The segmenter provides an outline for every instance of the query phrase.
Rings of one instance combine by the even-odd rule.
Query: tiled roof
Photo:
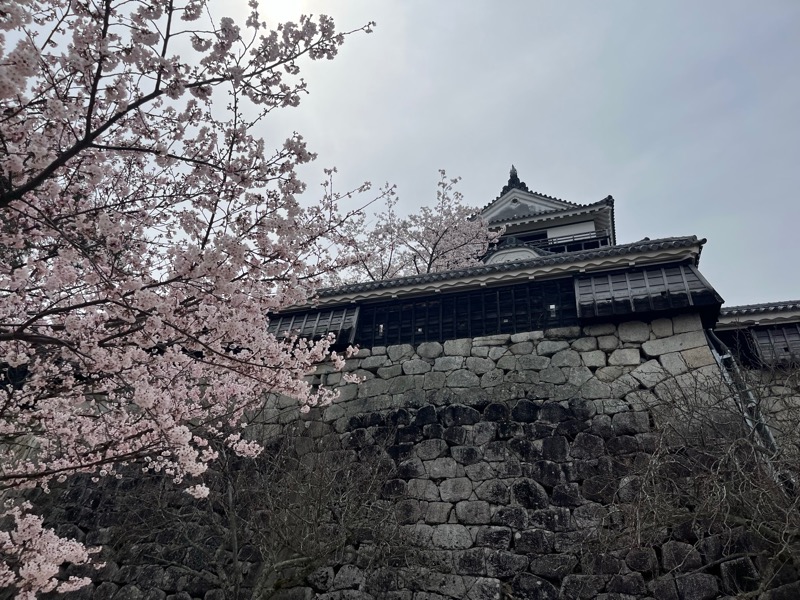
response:
[[[324,298],[344,294],[365,292],[405,286],[421,285],[434,282],[515,270],[519,269],[569,263],[627,254],[661,250],[687,248],[698,244],[702,247],[707,239],[700,239],[696,236],[686,236],[684,237],[674,237],[651,240],[647,238],[633,243],[602,247],[597,249],[560,253],[522,261],[514,261],[488,265],[484,264],[472,267],[450,271],[430,273],[388,280],[357,283],[334,288],[322,288],[317,296]]]
[[[790,301],[774,302],[755,304],[724,307],[721,310],[720,316],[724,316],[728,317],[749,315],[765,313],[786,312],[800,310],[800,300],[792,300]]]
[[[557,209],[542,211],[537,211],[515,215],[501,219],[494,219],[489,222],[492,227],[503,223],[542,216],[546,216],[550,218],[557,216],[563,213],[575,211],[577,209],[586,209],[601,208],[605,206],[613,206],[613,198],[610,196],[600,201],[586,205],[582,205],[571,203],[567,203],[573,206],[561,209]]]

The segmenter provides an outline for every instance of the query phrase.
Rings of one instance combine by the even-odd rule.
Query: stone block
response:
[[[677,577],[676,582],[678,593],[680,600],[712,600],[718,598],[718,592],[719,592],[717,580],[713,575],[702,573],[693,573]]]
[[[680,353],[686,364],[689,369],[695,369],[710,365],[717,364],[709,348],[707,347],[699,347],[691,349],[684,350]]]
[[[434,359],[442,355],[443,347],[441,343],[437,342],[426,342],[418,345],[416,352],[421,358]]]
[[[472,372],[466,369],[459,369],[448,374],[446,381],[446,386],[451,387],[466,388],[479,387],[481,380],[479,376]]]
[[[512,535],[511,529],[507,527],[497,526],[484,526],[477,529],[475,544],[479,546],[488,547],[498,549],[508,549],[511,543]]]
[[[489,356],[489,347],[483,346],[477,346],[473,345],[471,352],[471,357],[486,358]]]
[[[503,346],[495,346],[489,348],[488,358],[495,361],[508,354],[508,350]]]
[[[670,375],[679,375],[688,372],[688,367],[680,352],[674,352],[672,353],[663,354],[658,358],[662,366]]]
[[[516,530],[524,529],[527,525],[528,517],[526,509],[521,506],[506,506],[498,508],[493,515],[491,521],[493,525],[497,525],[506,526]]]
[[[677,352],[693,348],[707,346],[707,342],[703,331],[691,331],[693,332],[678,333],[670,337],[647,341],[642,345],[642,349],[647,356],[654,357],[673,352]]]
[[[546,580],[528,573],[521,573],[514,578],[511,585],[513,591],[515,595],[513,597],[522,600],[556,600],[560,597],[558,589]]]
[[[619,340],[616,335],[605,335],[597,337],[598,343],[598,348],[603,351],[608,352],[615,350],[619,345]]]
[[[443,356],[435,359],[433,367],[434,371],[452,371],[463,368],[465,362],[465,358],[460,356]]]
[[[606,323],[602,323],[600,324],[591,325],[583,327],[583,333],[588,336],[597,336],[614,334],[616,331],[616,327],[614,324]]]
[[[620,366],[608,366],[599,368],[595,372],[595,376],[601,381],[608,383],[612,383],[623,374],[623,368]]]
[[[532,370],[539,371],[548,367],[550,363],[550,359],[549,357],[534,355],[517,356],[517,368],[520,370]]]
[[[443,372],[429,372],[424,374],[423,389],[428,390],[434,390],[441,389],[444,387],[446,380],[446,374]]]
[[[444,502],[429,502],[427,508],[425,518],[425,522],[429,524],[439,524],[448,522],[452,508],[452,504]]]
[[[452,404],[440,410],[439,415],[440,422],[446,427],[450,427],[458,425],[471,425],[480,421],[481,416],[480,412],[473,408],[462,404]]]
[[[645,433],[650,430],[649,417],[649,413],[644,411],[630,411],[626,412],[620,412],[613,415],[612,420],[612,424],[615,434],[619,435]]]
[[[490,522],[491,514],[490,506],[488,502],[479,500],[477,501],[466,501],[461,501],[456,504],[456,514],[459,522],[463,524],[472,525],[485,525]]]
[[[465,474],[471,481],[476,482],[491,480],[496,476],[496,472],[492,466],[487,462],[483,461],[475,464],[465,466]]]
[[[644,579],[641,573],[635,572],[636,573],[621,574],[613,575],[607,586],[607,590],[613,594],[619,594],[639,598],[646,595],[646,588]]]
[[[439,485],[439,497],[445,502],[457,502],[469,499],[473,490],[473,485],[470,479],[463,477],[456,477],[458,478],[449,479],[442,481]]]
[[[567,349],[556,352],[551,358],[551,367],[577,367],[582,365],[580,355],[575,351],[570,349]]]
[[[650,328],[646,323],[638,321],[626,321],[618,325],[618,337],[623,342],[643,342],[648,340],[650,336]]]
[[[561,384],[566,382],[567,378],[560,368],[555,366],[551,366],[539,372],[539,380],[546,383]]]
[[[373,371],[379,367],[386,366],[389,362],[386,356],[369,356],[361,360],[360,368]]]
[[[662,544],[662,566],[665,571],[690,571],[699,568],[702,564],[702,560],[698,551],[690,544],[674,541],[670,541]]]
[[[671,319],[667,318],[663,318],[661,319],[657,319],[651,322],[650,326],[653,334],[658,338],[668,337],[673,335],[673,324]]]
[[[439,490],[435,483],[427,479],[412,479],[407,482],[406,491],[408,497],[429,502],[436,502],[440,500]]]
[[[450,450],[452,457],[459,463],[465,465],[474,464],[480,462],[483,457],[481,449],[475,446],[453,446]]]
[[[531,558],[529,566],[529,571],[534,574],[552,580],[561,580],[572,572],[578,564],[578,560],[574,555],[568,554],[550,554]]]
[[[593,351],[581,352],[581,362],[587,367],[592,368],[606,367],[606,354],[601,350],[591,350]]]
[[[696,331],[702,331],[702,323],[699,314],[685,314],[672,317],[674,334]]]
[[[466,359],[466,368],[471,371],[479,375],[481,375],[495,369],[495,362],[487,358],[479,358],[472,356]]]
[[[519,342],[511,345],[508,349],[512,354],[517,355],[527,355],[533,353],[534,348],[534,344],[528,340],[523,342]]]
[[[365,582],[365,577],[363,571],[354,565],[343,565],[335,575],[331,589],[336,590],[357,588]]]
[[[741,558],[725,562],[720,565],[720,571],[724,592],[731,594],[738,594],[744,592],[750,592],[756,590],[759,584],[759,574],[751,559],[747,557]]]
[[[477,576],[486,575],[486,554],[487,552],[485,548],[471,548],[470,550],[455,551],[453,557],[455,564],[455,572],[460,575],[468,575]],[[437,591],[443,591],[438,588]]]
[[[607,383],[602,382],[595,378],[591,378],[580,386],[579,393],[580,397],[584,399],[595,399],[606,398],[611,395],[611,386]]]
[[[471,355],[472,339],[468,338],[462,338],[464,339],[453,340],[449,340],[444,343],[444,354],[447,356],[455,356],[466,357]]]
[[[403,367],[400,365],[393,365],[386,367],[381,367],[377,369],[377,374],[379,378],[386,379],[390,379],[399,376],[403,371]],[[330,383],[330,376],[329,374],[327,383]]]
[[[511,487],[511,499],[512,503],[517,504],[527,509],[538,509],[545,508],[549,505],[547,493],[541,485],[535,481],[531,479],[522,478],[514,482]]]
[[[486,554],[486,574],[491,577],[502,578],[508,578],[526,569],[528,562],[528,557],[505,551],[493,551]]]
[[[605,450],[605,442],[601,437],[588,433],[579,433],[575,438],[570,447],[570,454],[573,458],[582,459],[591,459],[596,458],[604,454]]]
[[[639,349],[635,348],[625,348],[614,350],[608,358],[608,365],[617,365],[621,366],[626,365],[639,365],[641,361]]]
[[[429,439],[419,442],[415,447],[415,452],[420,459],[424,461],[428,460],[432,460],[446,455],[448,450],[448,445],[443,439]]]
[[[640,365],[640,366],[630,373],[635,378],[645,387],[649,389],[653,388],[667,377],[667,374],[657,360],[652,359]]]
[[[432,479],[457,478],[464,476],[464,467],[460,465],[451,457],[445,457],[429,461],[423,463],[428,476]]]
[[[403,360],[410,358],[414,355],[414,348],[409,344],[388,346],[386,351],[391,361],[397,363]]]
[[[560,327],[545,329],[542,337],[547,339],[558,340],[573,340],[581,336],[581,328],[578,326],[568,326],[564,327]]]
[[[431,541],[434,547],[445,549],[465,549],[472,546],[473,541],[468,529],[464,526],[459,524],[444,524],[435,526],[434,525]]]
[[[511,355],[506,355],[499,358],[496,363],[498,369],[502,369],[506,371],[513,371],[518,369],[518,357]]]
[[[431,371],[431,365],[428,361],[420,359],[413,359],[402,362],[402,368],[403,372],[408,375],[417,374],[423,374]]]
[[[496,479],[490,479],[480,483],[474,490],[477,498],[484,500],[493,504],[500,505],[507,504],[510,498],[508,487],[503,481]]]
[[[547,339],[537,344],[537,354],[540,356],[551,356],[560,351],[568,349],[570,345],[568,342],[556,340]]]

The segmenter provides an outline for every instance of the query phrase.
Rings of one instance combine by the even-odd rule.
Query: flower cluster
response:
[[[315,158],[297,133],[272,152],[252,128],[273,109],[298,103],[306,84],[298,77],[300,59],[334,58],[344,38],[328,17],[306,18],[269,30],[253,8],[245,24],[210,17],[206,0],[108,0],[99,4],[69,0],[19,0],[0,7],[0,172],[0,479],[4,488],[42,486],[75,472],[115,475],[120,464],[147,459],[146,468],[167,473],[176,480],[200,478],[214,455],[207,441],[220,436],[239,454],[253,457],[261,448],[238,433],[270,394],[295,398],[304,407],[331,401],[330,392],[312,390],[304,376],[329,354],[330,340],[280,340],[267,333],[268,314],[311,299],[321,275],[336,270],[347,256],[329,251],[340,225],[353,215],[340,214],[337,195],[327,195],[313,208],[304,208],[296,196],[306,188],[296,177],[296,167]],[[7,514],[16,522],[15,531],[1,532],[0,582],[27,594],[56,589],[55,571],[60,563],[86,561],[79,546],[42,528],[40,519],[19,506]],[[208,492],[203,484],[194,482],[188,491],[198,497]],[[186,59],[175,48],[193,48]]]

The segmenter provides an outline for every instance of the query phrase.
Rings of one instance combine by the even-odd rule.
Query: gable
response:
[[[551,212],[573,208],[577,205],[565,201],[518,189],[511,189],[483,210],[480,214],[489,224],[531,217]]]

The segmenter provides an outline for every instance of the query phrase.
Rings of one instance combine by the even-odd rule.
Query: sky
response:
[[[434,202],[439,168],[462,178],[459,188],[469,204],[482,207],[499,195],[512,163],[531,190],[573,202],[590,203],[614,195],[618,243],[690,234],[709,239],[701,256],[700,269],[729,305],[800,299],[800,2],[795,0],[760,2],[725,0],[643,2],[636,0],[545,2],[537,0],[284,0],[263,3],[262,13],[267,19],[290,20],[302,12],[331,14],[343,30],[375,20],[375,32],[349,37],[336,60],[307,64],[303,74],[310,92],[298,108],[277,112],[263,134],[269,139],[299,130],[320,158],[300,171],[314,197],[323,167],[337,166],[337,185],[342,191],[365,181],[396,184],[402,213]]]

